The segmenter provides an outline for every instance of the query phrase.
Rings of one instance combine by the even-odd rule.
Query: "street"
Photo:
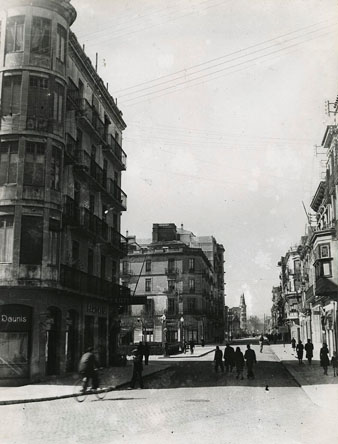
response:
[[[330,415],[329,409],[323,410],[315,405],[284,368],[269,347],[265,347],[263,353],[259,353],[258,346],[253,346],[256,352],[258,363],[255,369],[255,380],[237,380],[234,374],[215,373],[213,366],[213,353],[197,358],[173,360],[172,368],[145,379],[145,389],[110,391],[102,402],[90,395],[81,405],[72,398],[54,401],[0,406],[1,444],[28,443],[163,443],[206,443],[210,442],[229,443],[328,443],[336,442],[338,437],[334,421]]]

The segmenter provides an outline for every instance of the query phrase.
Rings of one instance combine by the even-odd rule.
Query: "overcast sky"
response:
[[[121,109],[127,125],[122,145],[128,156],[128,168],[122,179],[122,187],[128,195],[128,210],[122,217],[122,230],[141,238],[151,238],[152,223],[173,222],[199,235],[213,235],[225,248],[226,306],[238,305],[241,292],[245,292],[250,314],[270,314],[272,286],[279,284],[277,262],[290,246],[296,244],[304,233],[306,218],[302,203],[308,208],[323,171],[322,162],[326,157],[315,155],[315,145],[320,145],[327,124],[334,123],[325,113],[325,100],[335,101],[338,92],[337,9],[336,0],[95,0],[71,0],[79,15],[72,28],[92,61],[99,52],[98,71]]]

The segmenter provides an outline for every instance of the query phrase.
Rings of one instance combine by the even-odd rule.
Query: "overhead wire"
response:
[[[318,22],[278,36],[272,38],[229,53],[206,61],[180,70],[173,73],[158,77],[158,78],[143,82],[115,91],[115,94],[149,84],[150,83],[152,84],[166,78],[174,76],[178,74],[184,74],[184,76],[180,76],[160,83],[157,85],[151,85],[148,87],[139,89],[139,91],[147,90],[152,87],[158,86],[183,77],[187,75],[191,75],[195,73],[189,74],[188,70],[189,71],[218,61],[263,45],[265,45],[274,41],[279,40],[290,35],[298,33],[305,30],[319,25],[320,24],[328,22],[329,20]],[[245,57],[252,54],[268,49],[274,46],[272,45],[242,56],[240,57]],[[274,45],[278,45],[295,39],[309,34],[305,32],[305,34],[298,36],[284,42],[278,42]],[[195,72],[197,73],[207,69],[211,69],[213,66],[207,67]],[[326,26],[310,32],[316,32],[320,30],[327,29],[327,26]],[[123,94],[118,97],[120,98],[126,96],[126,95],[136,93],[134,92]],[[230,61],[237,60],[237,58],[230,60]],[[332,24],[337,24],[337,22],[333,22]],[[222,63],[228,63],[228,60]]]
[[[239,66],[245,65],[278,53],[283,52],[288,49],[298,46],[302,44],[307,43],[312,40],[331,34],[336,31],[330,31],[317,36],[310,39],[292,44],[280,49],[268,52],[268,53],[246,60],[231,66],[227,66],[211,73],[202,75],[198,77],[181,82],[175,84],[155,91],[139,95],[135,97],[124,100],[121,101],[123,105],[133,105],[144,102],[144,100],[138,101],[136,100],[146,97],[152,96],[161,92],[171,90],[179,86],[186,85],[192,82],[210,77],[225,71],[235,68]],[[196,86],[206,82],[204,81],[199,83],[195,83],[190,86]],[[215,80],[220,77],[223,77],[223,75],[215,77],[209,80]],[[162,97],[168,93],[155,97],[155,98]],[[178,92],[176,91],[170,91],[169,93]],[[186,88],[183,88],[178,91],[180,91]],[[248,68],[246,66],[242,69]]]

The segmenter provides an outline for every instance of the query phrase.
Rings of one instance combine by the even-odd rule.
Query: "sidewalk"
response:
[[[35,402],[59,399],[73,397],[73,386],[79,377],[77,373],[61,378],[57,378],[40,383],[27,385],[18,387],[0,387],[0,405],[15,404],[29,402]],[[148,366],[143,365],[143,376],[146,377],[151,375],[168,369],[173,361],[179,361],[183,359],[190,359],[199,358],[215,351],[215,346],[208,346],[202,347],[197,345],[193,355],[188,350],[186,354],[180,354],[167,356],[159,355],[151,355]],[[120,388],[127,385],[131,381],[133,368],[132,361],[127,361],[127,367],[115,367],[103,369],[100,377],[101,381],[100,385],[109,391]]]
[[[330,365],[328,369],[328,376],[324,375],[322,367],[320,365],[319,359],[313,359],[311,367],[308,363],[304,356],[303,365],[299,365],[296,352],[292,350],[291,345],[286,344],[285,347],[281,344],[271,344],[270,347],[275,354],[294,379],[314,403],[322,407],[338,408],[338,377],[333,377],[333,370]],[[319,354],[319,350],[314,350],[314,357],[316,358]]]
[[[67,376],[63,378],[57,378],[41,383],[33,384],[17,387],[0,387],[0,405],[17,404],[19,403],[45,401],[73,397],[73,385],[80,378],[76,372],[75,374]],[[133,368],[132,361],[128,361],[126,367],[115,367],[103,369],[100,378],[101,382],[100,385],[110,391],[127,385],[131,380]],[[148,366],[144,365],[143,376],[145,377],[165,370],[171,366],[166,362],[161,362],[157,360],[153,360],[151,355]],[[146,387],[146,379],[145,384]]]

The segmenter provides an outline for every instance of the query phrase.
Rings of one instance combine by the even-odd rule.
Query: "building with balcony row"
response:
[[[121,213],[126,210],[126,195],[121,188],[121,174],[126,168],[126,155],[122,148],[122,133],[126,126],[121,112],[78,42],[70,28],[76,17],[76,11],[68,0],[5,0],[1,2],[0,23],[0,92],[1,96],[0,127],[0,380],[36,380],[48,375],[60,374],[75,370],[81,353],[89,346],[94,346],[98,352],[101,365],[106,365],[114,352],[118,341],[118,306],[128,300],[129,291],[119,285],[120,258],[126,253],[126,240],[120,233]]]
[[[135,299],[142,297],[147,299],[146,304],[128,307],[121,320],[121,340],[123,344],[127,344],[143,340],[151,342],[174,344],[192,340],[199,343],[203,338],[206,342],[223,340],[224,332],[224,249],[212,236],[206,237],[197,237],[182,227],[178,230],[175,224],[153,224],[152,242],[142,244],[137,242],[135,237],[128,237],[128,257],[123,259],[121,272],[123,283],[129,288]]]
[[[278,264],[281,270],[279,287],[274,287],[273,296],[274,300],[272,314],[275,329],[282,325],[287,325],[291,336],[298,340],[304,341],[311,339],[318,353],[323,342],[327,343],[332,357],[333,351],[337,351],[338,336],[337,313],[338,291],[338,243],[337,232],[338,210],[337,202],[338,172],[338,130],[337,125],[329,125],[326,129],[322,143],[322,147],[326,152],[326,169],[325,180],[320,181],[311,203],[312,214],[309,214],[307,232],[301,239],[298,245],[290,249]]]

